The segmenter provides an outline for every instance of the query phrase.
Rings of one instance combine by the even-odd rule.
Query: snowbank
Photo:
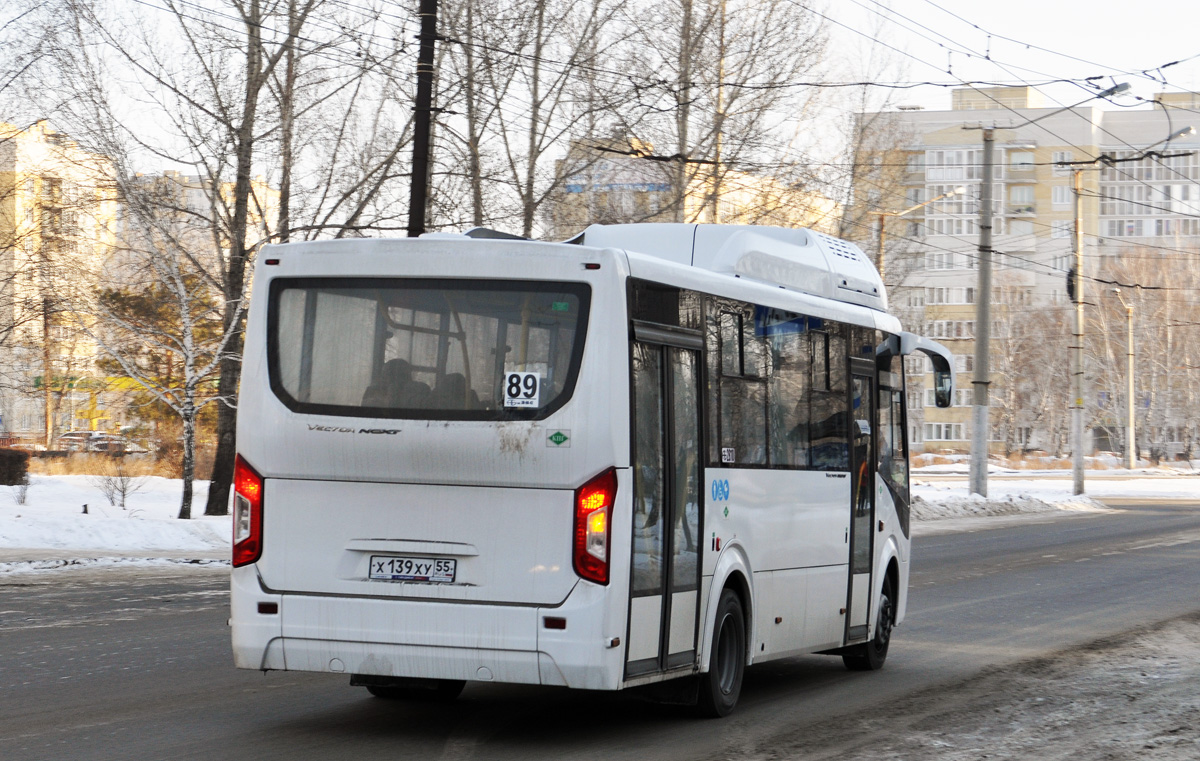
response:
[[[956,475],[965,471],[965,466],[950,465],[914,469],[912,476],[913,515],[916,520],[929,521],[951,518],[1042,513],[1064,510],[1079,511],[1096,511],[1108,509],[1095,498],[1122,499],[1200,499],[1200,477],[1153,470],[1129,471],[1088,471],[1085,476],[1086,496],[1074,496],[1072,476],[1069,471],[1056,470],[1038,471],[1013,471],[989,469],[986,498],[970,494],[967,478],[948,478],[949,472]]]
[[[16,504],[16,488],[7,486],[10,499],[0,498],[8,504],[0,503],[0,548],[28,548],[143,553],[150,552],[208,551],[229,549],[231,520],[227,517],[202,517],[186,521],[176,520],[182,496],[182,480],[147,477],[138,491],[128,496],[125,509],[110,505],[90,476],[35,476],[31,478],[24,505]],[[193,515],[203,512],[207,489],[207,482],[194,484]]]
[[[196,482],[191,521],[177,520],[183,482],[155,477],[145,479],[140,489],[128,497],[126,509],[109,505],[92,476],[33,476],[24,505],[16,504],[14,489],[0,486],[0,574],[87,567],[161,565],[181,567],[227,562],[231,533],[230,518],[202,516],[208,483]],[[988,498],[971,495],[959,464],[914,469],[912,478],[913,516],[925,532],[970,530],[981,525],[972,519],[997,516],[1050,515],[1059,511],[1101,511],[1107,509],[1093,497],[1193,499],[1200,502],[1200,477],[1177,474],[1160,475],[1162,471],[1088,471],[1086,497],[1074,497],[1069,470],[995,472],[989,477]]]

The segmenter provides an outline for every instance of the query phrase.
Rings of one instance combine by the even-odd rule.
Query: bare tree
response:
[[[408,181],[403,157],[411,116],[407,94],[396,77],[405,75],[403,29],[392,31],[383,11],[318,0],[213,0],[206,4],[167,0],[163,12],[147,22],[129,5],[94,4],[86,0],[60,0],[42,13],[71,21],[57,28],[52,60],[40,68],[41,85],[54,82],[61,99],[45,106],[79,130],[96,150],[116,158],[124,192],[135,193],[136,164],[151,160],[189,167],[191,202],[157,207],[160,214],[184,214],[208,232],[203,252],[192,245],[180,248],[194,276],[219,292],[223,335],[218,388],[217,448],[206,513],[225,513],[232,470],[242,327],[252,257],[260,243],[323,236],[337,237],[398,228],[396,198]],[[137,82],[138,96],[162,122],[145,126],[130,107],[128,87],[116,91],[115,81]]]
[[[819,17],[797,4],[754,0],[677,0],[656,5],[637,27],[638,35],[628,52],[632,71],[660,73],[657,81],[647,79],[637,91],[641,105],[648,113],[638,137],[668,148],[658,152],[674,155],[675,220],[696,221],[704,214],[709,221],[725,221],[716,214],[722,184],[730,172],[755,173],[796,182],[804,178],[798,167],[812,164],[803,125],[814,116],[818,90],[799,85],[821,68],[826,39]]]
[[[1195,333],[1200,322],[1200,308],[1187,296],[1200,287],[1196,252],[1131,247],[1108,259],[1100,270],[1096,308],[1092,310],[1089,328],[1089,369],[1104,405],[1098,406],[1092,423],[1105,429],[1113,442],[1126,447],[1124,424],[1128,406],[1127,331],[1125,307],[1112,291],[1119,286],[1123,300],[1133,307],[1135,446],[1154,462],[1182,454],[1190,458],[1200,431],[1200,416],[1195,407],[1196,388],[1200,381],[1200,363],[1196,362]]]
[[[487,0],[465,0],[449,18],[456,48],[451,66],[462,73],[463,87],[455,96],[461,101],[465,119],[446,121],[446,130],[457,136],[455,150],[464,155],[471,201],[470,216],[475,222],[494,221],[532,237],[544,205],[558,189],[563,176],[555,170],[554,161],[573,138],[584,137],[597,115],[628,99],[629,88],[618,74],[604,70],[622,33],[618,27],[625,0],[588,0],[582,3],[565,0],[540,0],[519,8],[505,5],[503,10]],[[604,87],[589,89],[583,84],[602,71]],[[504,23],[486,23],[481,20],[498,13]],[[485,200],[492,212],[483,215]]]

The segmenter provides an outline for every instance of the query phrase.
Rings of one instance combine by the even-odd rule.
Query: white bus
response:
[[[232,641],[237,667],[343,673],[379,697],[455,697],[470,680],[617,690],[663,682],[708,715],[725,715],[735,707],[746,665],[804,653],[838,654],[852,669],[877,669],[885,659],[893,626],[904,619],[910,563],[904,355],[919,350],[932,360],[940,405],[952,399],[950,356],[941,346],[906,332],[888,312],[880,276],[857,246],[811,230],[651,223],[592,227],[568,243],[535,242],[483,231],[394,239],[321,241],[266,247],[259,256],[246,332],[233,501]]]

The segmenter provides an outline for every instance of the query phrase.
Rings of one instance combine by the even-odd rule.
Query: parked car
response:
[[[57,440],[57,449],[61,451],[76,452],[123,453],[127,451],[127,442],[124,436],[97,431],[73,431],[60,435]]]

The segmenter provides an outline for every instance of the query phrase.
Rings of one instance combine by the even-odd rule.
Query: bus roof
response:
[[[621,249],[707,270],[785,287],[813,295],[887,312],[887,301],[882,280],[869,258],[853,243],[808,229],[756,226],[654,223],[591,226],[569,242],[590,247]]]

